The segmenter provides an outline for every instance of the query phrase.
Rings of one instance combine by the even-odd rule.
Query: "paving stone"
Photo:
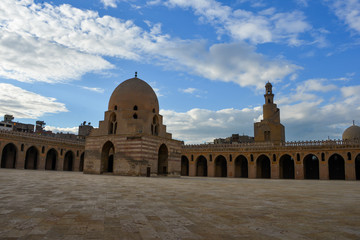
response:
[[[207,239],[305,239],[360,239],[360,183],[355,181],[279,180],[186,177],[178,178],[156,178],[91,175],[73,172],[37,171],[0,169],[0,240],[11,239],[179,239]]]

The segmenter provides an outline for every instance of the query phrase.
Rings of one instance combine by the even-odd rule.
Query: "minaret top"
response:
[[[272,94],[272,84],[269,82],[267,82],[265,86],[266,92],[266,94]]]

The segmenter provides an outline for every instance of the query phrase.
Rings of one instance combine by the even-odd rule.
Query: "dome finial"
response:
[[[137,78],[137,70],[135,73],[135,78]]]

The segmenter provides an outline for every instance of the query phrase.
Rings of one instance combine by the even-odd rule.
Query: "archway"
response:
[[[101,156],[101,173],[112,173],[114,169],[114,156],[115,150],[114,146],[112,142],[108,141],[103,146]]]
[[[205,157],[201,155],[201,156],[198,157],[196,163],[196,176],[205,176],[209,175],[206,173],[208,173],[207,166],[207,161]]]
[[[360,180],[360,153],[355,159],[355,166],[356,180]]]
[[[184,176],[189,176],[189,161],[187,157],[186,156],[182,156],[181,159],[181,175]]]
[[[1,164],[1,168],[15,168],[17,152],[17,150],[16,146],[12,143],[8,143],[3,149],[2,153]]]
[[[83,171],[84,163],[84,157],[85,153],[83,152],[80,157],[79,171],[82,172]]]
[[[286,154],[282,156],[279,161],[280,169],[280,178],[285,179],[294,179],[295,177],[294,159],[290,156],[290,155]]]
[[[162,144],[159,149],[158,156],[158,174],[167,174],[168,170],[168,150],[165,144]]]
[[[334,180],[345,180],[345,162],[343,158],[343,157],[338,154],[333,154],[329,159],[328,163],[329,173],[329,179]]]
[[[57,156],[58,155],[56,150],[52,148],[53,149],[50,149],[47,153],[46,157],[45,170],[56,170]]]
[[[245,156],[241,155],[235,159],[235,177],[247,178],[248,176],[248,162]]]
[[[215,162],[215,177],[227,177],[227,162],[224,156],[220,155],[221,156],[216,157]]]
[[[73,171],[74,155],[72,151],[67,151],[65,155],[64,160],[63,170],[66,171]]]
[[[271,176],[270,160],[267,156],[263,155],[259,156],[256,163],[257,171],[257,178],[270,178]]]
[[[27,150],[25,160],[25,169],[37,169],[38,157],[38,150],[33,146]]]
[[[312,154],[308,154],[304,159],[303,163],[304,167],[304,179],[319,179],[319,160],[316,156]]]

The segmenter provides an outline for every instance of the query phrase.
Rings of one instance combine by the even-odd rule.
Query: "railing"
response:
[[[0,135],[5,136],[16,136],[23,137],[34,138],[44,140],[60,142],[60,143],[77,144],[83,145],[85,142],[85,140],[83,139],[69,139],[53,136],[48,136],[40,135],[36,133],[31,133],[12,131],[4,130],[0,130]]]
[[[204,144],[190,144],[181,146],[184,149],[204,149],[208,148],[213,149],[231,149],[235,148],[240,149],[270,149],[284,148],[293,147],[315,147],[319,146],[326,147],[347,147],[352,146],[360,148],[360,140],[322,140],[316,141],[293,141],[278,143],[277,144],[269,142],[255,143],[243,143],[221,144],[208,143]]]

